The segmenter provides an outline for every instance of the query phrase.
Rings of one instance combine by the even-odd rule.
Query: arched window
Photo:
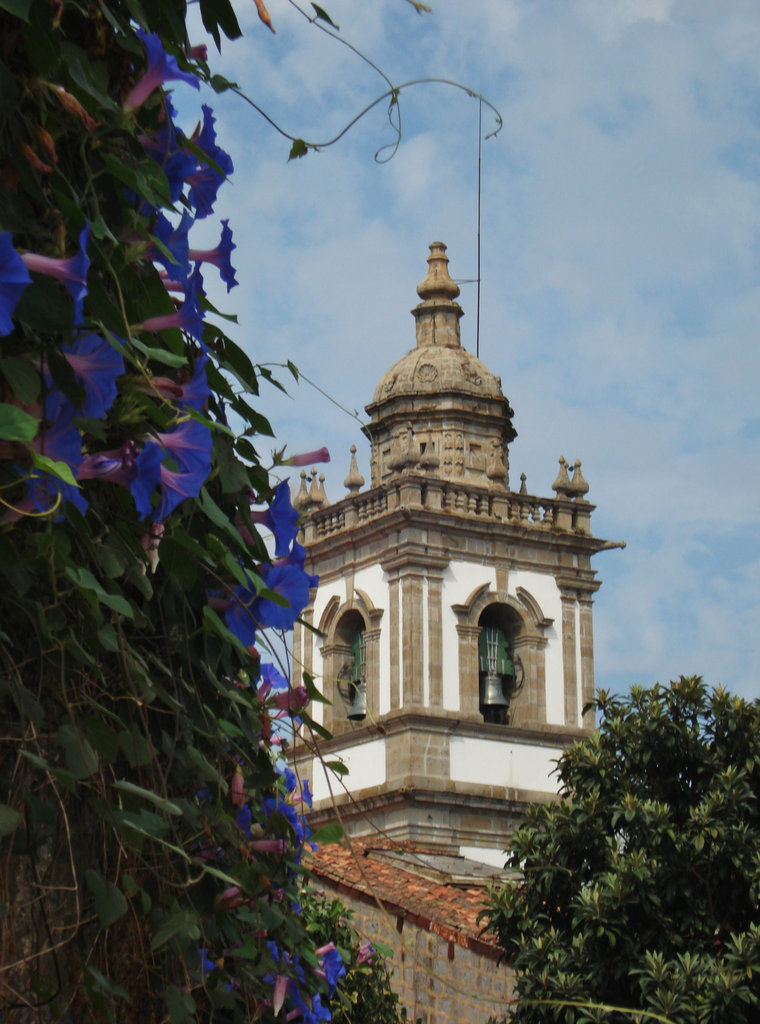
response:
[[[350,610],[341,616],[334,633],[335,669],[335,683],[336,691],[333,709],[333,732],[340,731],[340,719],[359,724],[367,717],[367,661],[366,624],[361,614],[355,610]]]
[[[513,609],[503,605],[492,605],[484,610],[479,619],[480,633],[478,639],[478,652],[479,710],[485,722],[500,724],[509,724],[512,700],[521,690],[524,680],[524,673],[521,661],[514,651],[514,640],[519,634],[522,622]]]

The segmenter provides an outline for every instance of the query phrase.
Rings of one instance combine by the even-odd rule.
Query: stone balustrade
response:
[[[307,544],[375,520],[389,512],[402,509],[449,513],[455,516],[499,522],[530,529],[577,533],[591,536],[590,517],[594,506],[584,500],[560,495],[553,498],[543,498],[527,494],[498,489],[487,489],[466,484],[420,476],[403,475],[378,487],[362,493],[355,493],[331,505],[302,510],[305,539]]]

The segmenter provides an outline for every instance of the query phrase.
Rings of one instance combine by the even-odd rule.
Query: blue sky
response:
[[[482,275],[480,351],[515,408],[518,437],[511,447],[512,483],[525,471],[530,492],[549,496],[559,455],[581,459],[594,504],[593,532],[629,545],[594,558],[603,585],[595,604],[596,682],[616,690],[696,672],[745,696],[760,697],[760,345],[760,8],[755,0],[468,0],[432,0],[433,13],[420,17],[405,0],[324,0],[342,36],[368,55],[396,84],[427,75],[451,78],[484,95],[501,111],[505,127],[482,147]],[[341,498],[352,442],[368,479],[368,446],[350,409],[361,419],[381,373],[414,345],[413,307],[430,241],[445,241],[454,278],[476,277],[478,103],[460,91],[423,85],[401,94],[403,140],[391,162],[375,163],[374,152],[393,139],[381,104],[335,146],[288,163],[289,144],[235,96],[204,96],[217,112],[219,142],[231,151],[236,170],[216,210],[234,228],[239,286],[229,295],[212,290],[211,299],[240,317],[235,336],[257,363],[276,364],[290,359],[337,404],[303,382],[282,398],[262,384],[261,406],[291,453],[328,444],[334,459],[325,470],[328,497]],[[317,142],[328,139],[386,87],[373,69],[309,24],[287,0],[269,0],[276,36],[259,23],[252,3],[236,4],[246,37],[210,55],[211,68],[228,76],[289,132]],[[462,284],[463,343],[475,349],[476,287]],[[182,124],[189,129],[198,97],[177,89]],[[484,107],[484,134],[494,126]],[[219,225],[207,225],[210,244]]]

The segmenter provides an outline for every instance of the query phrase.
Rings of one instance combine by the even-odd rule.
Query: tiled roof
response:
[[[465,880],[467,862],[462,858],[440,858],[440,852],[405,842],[353,839],[337,844],[320,847],[305,864],[320,879],[337,891],[367,903],[378,904],[401,920],[409,922],[487,957],[496,959],[500,952],[493,937],[482,935],[476,918],[486,905],[487,891],[484,884]],[[460,862],[461,870],[437,870],[434,866],[437,854],[439,860]]]

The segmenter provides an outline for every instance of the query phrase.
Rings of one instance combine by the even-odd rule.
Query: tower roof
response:
[[[500,379],[493,374],[479,358],[464,349],[461,344],[459,321],[464,314],[456,299],[461,289],[449,275],[446,247],[442,242],[432,242],[427,260],[429,267],[427,275],[416,289],[422,301],[412,310],[416,323],[417,346],[392,365],[381,378],[375,390],[371,407],[404,395],[452,392],[489,398],[503,398]]]

